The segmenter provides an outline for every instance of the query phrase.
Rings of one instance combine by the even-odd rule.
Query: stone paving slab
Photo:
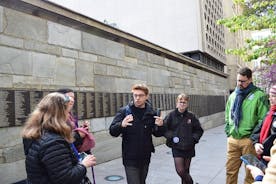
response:
[[[195,183],[204,184],[221,184],[225,183],[225,174],[226,152],[226,137],[224,133],[224,125],[218,127],[206,130],[203,136],[199,142],[196,147],[196,157],[192,158],[191,169],[191,174],[193,178]],[[181,183],[180,179],[176,173],[172,156],[170,149],[165,145],[161,145],[156,147],[156,152],[152,156],[151,162],[147,179],[147,184],[174,184]],[[97,165],[94,167],[96,182],[98,184],[126,184],[124,169],[122,165],[122,160],[120,158],[108,162]],[[105,178],[106,176],[118,175],[123,177],[123,179],[119,181],[107,181]],[[242,184],[244,177],[244,169],[245,168],[241,167],[240,171],[238,184]],[[88,175],[91,179],[91,171],[89,170]],[[95,155],[98,157],[101,155]]]

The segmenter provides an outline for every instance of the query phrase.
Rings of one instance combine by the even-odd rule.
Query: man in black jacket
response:
[[[152,134],[157,137],[163,136],[165,129],[163,126],[163,119],[157,115],[156,111],[154,111],[150,104],[147,102],[149,95],[149,90],[147,86],[142,84],[136,84],[132,87],[133,99],[127,106],[121,108],[117,113],[109,129],[111,135],[117,137],[122,134],[122,150],[123,164],[125,168],[126,175],[128,184],[145,184],[145,182],[148,171],[151,156],[151,152],[154,152],[154,147],[152,141]]]

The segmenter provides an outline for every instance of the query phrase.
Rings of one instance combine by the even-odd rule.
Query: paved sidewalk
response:
[[[226,152],[226,137],[224,133],[224,126],[220,126],[205,131],[200,141],[196,146],[196,157],[192,158],[191,169],[191,174],[193,178],[195,183],[197,182],[200,184],[225,184],[225,174]],[[165,145],[161,145],[156,147],[156,152],[152,156],[151,162],[147,179],[147,184],[179,184],[181,183],[180,179],[176,173],[174,166],[172,155],[170,149]],[[97,165],[94,167],[96,182],[98,184],[126,184],[126,181],[121,159],[116,159],[111,161]],[[106,176],[118,175],[123,177],[123,179],[119,181],[107,181],[105,178]],[[240,171],[239,180],[238,184],[242,184],[244,176],[244,167],[241,167]],[[91,171],[89,171],[88,175],[91,179]],[[99,157],[101,155],[95,155]]]

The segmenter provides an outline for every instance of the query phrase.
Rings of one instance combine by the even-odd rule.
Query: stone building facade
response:
[[[97,116],[84,116],[80,119],[90,120],[91,129],[96,138],[96,146],[93,151],[99,163],[120,157],[120,138],[112,138],[107,132],[115,112],[104,114],[105,107],[101,100],[105,100],[106,95],[111,100],[118,96],[122,98],[119,105],[124,105],[130,98],[130,88],[133,83],[146,83],[149,87],[156,107],[162,106],[163,116],[170,110],[174,108],[174,99],[177,94],[184,92],[192,96],[191,109],[198,114],[202,125],[205,129],[223,124],[225,99],[228,94],[227,83],[227,74],[207,67],[208,66],[144,40],[135,36],[101,23],[94,20],[45,1],[34,0],[14,1],[2,0],[0,4],[0,95],[1,103],[0,118],[0,183],[12,183],[26,178],[24,163],[24,157],[20,132],[25,120],[17,118],[22,110],[21,115],[32,110],[37,102],[32,102],[32,94],[45,94],[63,87],[73,88],[80,97],[84,92],[86,96],[92,93],[97,101],[97,95],[101,96],[99,103],[102,109]],[[20,100],[16,100],[21,96],[28,100],[29,111],[26,111],[26,104],[19,106]],[[117,111],[118,99],[116,105],[109,103],[108,111],[116,106],[112,111]],[[154,139],[156,145],[164,142],[163,138]],[[13,100],[7,100],[10,94]],[[95,111],[100,107],[94,106]],[[78,104],[82,104],[78,98]],[[77,106],[76,111],[80,114]],[[11,107],[10,111],[6,106]]]

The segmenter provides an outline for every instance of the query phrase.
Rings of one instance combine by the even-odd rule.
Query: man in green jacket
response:
[[[227,152],[226,175],[226,184],[237,184],[238,176],[239,169],[242,163],[239,157],[245,154],[252,154],[256,155],[252,142],[249,138],[257,124],[261,123],[266,114],[268,110],[268,99],[266,94],[260,89],[253,85],[252,80],[252,71],[246,67],[239,70],[237,76],[237,86],[234,92],[230,95],[226,105],[225,114],[225,130],[227,137]],[[246,177],[243,184],[251,184],[254,180],[248,170],[246,170]]]

